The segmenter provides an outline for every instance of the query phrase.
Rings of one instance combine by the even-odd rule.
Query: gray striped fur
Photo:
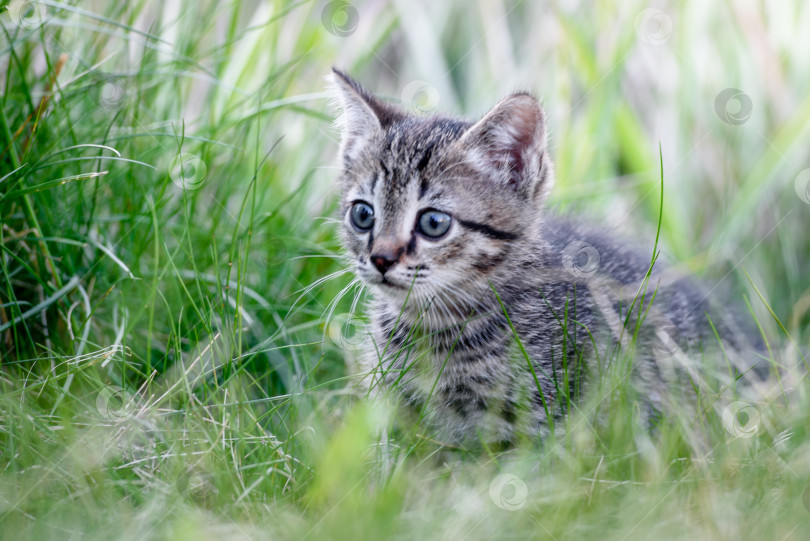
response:
[[[367,389],[394,391],[446,441],[461,443],[477,440],[511,442],[519,435],[538,436],[549,434],[549,415],[559,418],[603,377],[618,346],[634,353],[628,375],[640,390],[649,419],[686,396],[678,390],[713,386],[695,360],[718,350],[706,314],[716,314],[712,319],[732,356],[747,349],[731,318],[717,312],[698,284],[657,262],[649,279],[645,303],[636,302],[633,313],[647,315],[636,333],[637,316],[627,315],[643,284],[652,258],[618,240],[545,211],[544,204],[555,178],[547,150],[544,114],[535,98],[522,92],[507,97],[477,123],[443,116],[418,117],[373,96],[337,69],[333,85],[342,110],[341,195],[342,241],[359,277],[370,287],[372,332],[364,365]],[[415,222],[423,209],[437,209],[453,216],[449,232],[438,240],[418,233]],[[351,224],[350,211],[355,201],[364,201],[374,208],[375,221],[371,231],[360,231]],[[377,253],[389,254],[397,262],[383,276],[370,259]],[[527,362],[503,313],[502,303],[532,363]]]

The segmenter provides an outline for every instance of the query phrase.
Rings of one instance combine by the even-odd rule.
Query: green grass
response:
[[[700,422],[690,424],[675,410],[653,435],[637,428],[634,392],[612,375],[566,419],[558,437],[510,450],[465,450],[442,445],[418,426],[407,426],[389,405],[358,400],[353,394],[354,339],[343,335],[357,293],[343,269],[335,222],[336,135],[324,79],[332,64],[346,69],[378,93],[423,109],[478,116],[513,88],[530,89],[545,101],[558,180],[551,206],[588,216],[699,275],[717,295],[747,307],[760,327],[774,363],[798,362],[795,349],[810,343],[810,205],[801,199],[801,172],[810,166],[810,36],[810,7],[800,2],[663,3],[661,26],[644,26],[645,2],[582,4],[485,1],[426,3],[356,1],[350,11],[326,13],[327,2],[140,2],[40,2],[0,14],[0,455],[0,538],[515,538],[737,538],[802,539],[810,523],[810,405],[805,381],[785,380],[788,392],[753,405],[758,429],[754,437],[734,437],[707,396]],[[740,88],[752,101],[751,117],[738,124],[723,122],[714,105],[725,88]],[[666,197],[659,201],[659,143],[662,150]]]

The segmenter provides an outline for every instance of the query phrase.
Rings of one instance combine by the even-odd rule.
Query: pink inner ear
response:
[[[505,149],[498,149],[491,152],[490,157],[492,164],[497,170],[508,172],[508,184],[516,190],[521,180],[521,176],[524,170],[524,162],[520,145],[516,145]]]
[[[537,110],[531,107],[515,107],[507,114],[512,113],[512,117],[505,118],[497,125],[493,127],[493,131],[502,131],[501,137],[494,137],[496,142],[490,150],[492,163],[497,169],[508,171],[508,183],[514,189],[518,188],[527,167],[525,160],[526,155],[536,143],[535,139],[537,130],[537,125],[540,121],[536,114]]]

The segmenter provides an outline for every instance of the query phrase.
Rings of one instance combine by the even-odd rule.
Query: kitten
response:
[[[651,257],[599,232],[554,215],[543,207],[554,182],[553,166],[548,154],[544,113],[533,95],[518,92],[505,98],[476,123],[444,116],[420,117],[373,96],[345,74],[334,69],[333,81],[342,111],[341,237],[358,276],[371,290],[371,336],[365,361],[367,388],[393,390],[447,442],[464,443],[477,440],[511,443],[520,435],[541,436],[603,377],[619,348],[632,352],[633,362],[625,368],[642,395],[647,420],[684,400],[684,394],[707,381],[690,360],[708,350],[717,352],[717,341],[706,314],[724,340],[725,356],[747,348],[731,317],[722,317],[696,284],[656,261],[650,270]],[[726,374],[726,384],[738,374]]]

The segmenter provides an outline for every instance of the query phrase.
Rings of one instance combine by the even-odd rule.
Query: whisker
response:
[[[324,313],[328,311],[325,321],[327,326],[331,322],[334,311],[341,299],[352,289],[357,286],[360,281],[360,278],[355,278],[345,287],[341,290],[329,304],[324,312]]]
[[[314,288],[329,280],[336,278],[351,271],[351,268],[346,268],[334,272],[328,275],[317,280],[308,286],[297,291],[295,293],[303,292],[303,295],[307,294]]]
[[[289,318],[293,313],[293,311],[301,299],[307,295],[316,287],[330,280],[340,277],[347,273],[351,272],[351,268],[345,268],[330,274],[317,280],[308,286],[294,293],[301,293],[292,304],[287,312],[285,319]]]
[[[345,256],[336,254],[305,254],[307,255],[302,255],[290,258],[291,261],[300,259],[317,258],[345,259]]]
[[[350,310],[350,311],[353,316],[356,310],[356,307],[360,298],[366,289],[366,284],[360,280],[357,282],[361,285],[357,290],[354,296]]]

